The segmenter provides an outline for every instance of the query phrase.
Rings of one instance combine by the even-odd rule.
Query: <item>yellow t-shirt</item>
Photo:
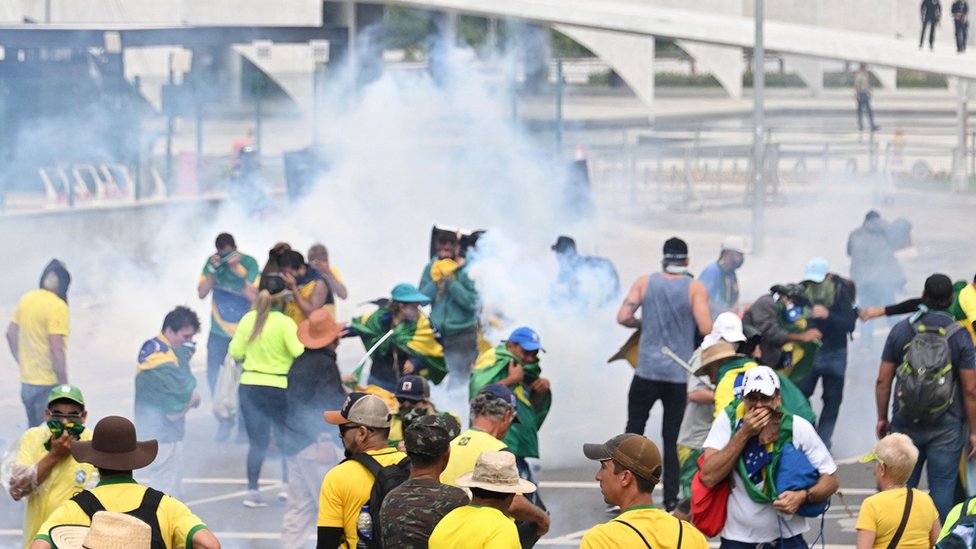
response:
[[[462,433],[451,442],[449,462],[440,477],[440,481],[445,484],[456,486],[456,481],[458,477],[473,470],[478,457],[484,451],[497,451],[507,448],[506,444],[483,431],[472,428]]]
[[[624,521],[640,531],[651,547],[677,547],[680,527],[681,545],[682,549],[707,549],[708,545],[705,536],[690,524],[684,521],[680,521],[663,511],[649,506],[637,506],[627,510],[616,519],[593,527],[584,535],[580,549],[620,549],[644,546],[637,533],[620,521]]]
[[[53,370],[50,350],[49,335],[65,335],[65,351],[67,346],[67,337],[69,333],[69,316],[67,303],[53,292],[43,289],[36,289],[24,295],[19,302],[11,321],[19,327],[18,339],[20,378],[22,383],[36,385],[56,385],[58,381]]]
[[[521,547],[518,531],[513,520],[497,509],[470,504],[450,511],[435,527],[429,539],[428,545],[430,549],[517,549]]]
[[[889,545],[902,519],[907,492],[903,487],[883,491],[867,498],[862,503],[856,525],[857,530],[874,531],[876,535],[873,548],[883,549]],[[940,519],[931,497],[926,493],[913,488],[913,501],[908,521],[898,545],[899,549],[925,549],[931,547],[929,535],[935,522]]]
[[[959,293],[958,300],[960,309],[965,313],[966,319],[961,322],[968,331],[976,343],[976,332],[973,327],[973,322],[976,321],[976,289],[971,282],[965,286]]]
[[[206,527],[198,517],[193,514],[185,504],[169,496],[164,495],[158,507],[156,515],[164,542],[168,549],[190,546],[190,541],[196,532]],[[147,488],[140,485],[130,478],[112,478],[103,480],[91,491],[108,511],[127,512],[139,508]],[[56,526],[67,525],[90,526],[90,519],[74,501],[67,501],[53,512],[39,529],[35,539],[43,539],[50,542],[49,531]]]
[[[325,476],[321,486],[317,527],[343,527],[346,548],[355,548],[358,542],[357,520],[362,506],[368,502],[374,481],[373,475],[360,463],[353,461],[344,461],[330,470]],[[381,466],[395,465],[405,458],[407,454],[391,449],[367,451]]]
[[[288,301],[285,305],[283,312],[287,316],[291,318],[297,325],[304,321],[307,317],[296,301]],[[317,278],[298,287],[298,292],[300,296],[306,300],[310,300],[314,292],[315,287],[318,282],[325,284],[325,281],[320,278]]]
[[[27,497],[23,527],[25,547],[29,545],[42,524],[53,511],[77,493],[87,488],[95,473],[95,467],[89,464],[79,463],[69,454],[56,464],[45,481],[32,493]],[[28,429],[19,440],[15,461],[15,465],[29,467],[38,463],[48,452],[44,447],[44,443],[51,438],[51,433],[46,424]],[[87,429],[80,434],[80,440],[91,441],[92,429]]]

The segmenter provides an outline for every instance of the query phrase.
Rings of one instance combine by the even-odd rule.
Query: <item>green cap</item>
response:
[[[49,404],[54,401],[64,399],[72,401],[84,407],[85,405],[84,398],[80,389],[73,385],[67,384],[63,384],[55,387],[50,392],[47,402]]]

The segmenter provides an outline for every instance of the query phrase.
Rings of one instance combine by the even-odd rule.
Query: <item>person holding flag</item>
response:
[[[429,318],[419,309],[421,305],[429,302],[429,297],[419,292],[412,284],[400,283],[391,290],[391,300],[377,300],[378,307],[375,311],[356,317],[351,320],[345,337],[359,337],[367,350],[366,356],[372,359],[372,365],[369,371],[368,382],[392,393],[396,391],[398,378],[412,374],[421,376],[436,384],[440,383],[447,374],[443,348]],[[354,384],[360,382],[363,375],[365,356],[352,375]]]

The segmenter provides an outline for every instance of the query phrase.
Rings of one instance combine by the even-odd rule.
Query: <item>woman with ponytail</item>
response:
[[[297,327],[294,321],[281,312],[287,295],[284,282],[279,276],[271,275],[262,279],[261,288],[253,309],[242,318],[229,346],[229,355],[236,360],[244,360],[239,391],[240,405],[249,440],[247,463],[248,493],[243,502],[244,507],[266,507],[258,490],[258,480],[273,428],[277,434],[284,425],[286,400],[287,375],[294,359],[304,352],[304,347],[297,337]]]

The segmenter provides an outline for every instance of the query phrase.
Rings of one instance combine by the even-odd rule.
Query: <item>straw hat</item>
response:
[[[473,471],[462,475],[455,481],[458,486],[472,488],[479,488],[493,492],[519,494],[532,493],[536,491],[536,486],[532,483],[519,477],[514,455],[510,452],[482,452],[478,457]]]
[[[94,513],[90,527],[73,525],[62,525],[51,529],[50,535],[53,545],[59,549],[150,549],[152,541],[152,534],[151,527],[143,521],[135,517],[123,513],[104,511]]]
[[[694,373],[695,376],[701,376],[706,375],[712,366],[720,365],[732,358],[740,356],[736,354],[734,346],[730,343],[724,341],[720,341],[701,351],[701,365]]]
[[[321,349],[327,347],[337,339],[344,326],[336,321],[330,312],[323,308],[319,308],[311,312],[307,319],[298,326],[297,337],[306,348],[313,349]]]

